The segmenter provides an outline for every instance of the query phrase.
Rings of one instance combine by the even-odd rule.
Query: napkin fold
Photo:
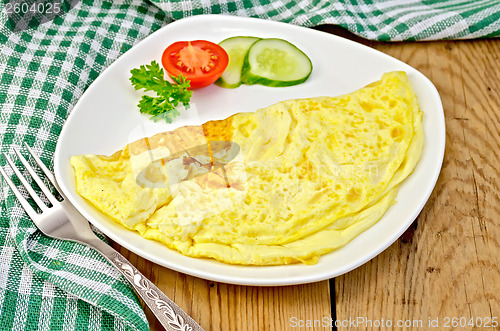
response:
[[[342,27],[357,35],[367,39],[383,41],[402,41],[456,39],[470,39],[500,36],[500,2],[496,0],[481,0],[477,1],[463,0],[320,0],[305,0],[301,1],[289,0],[223,0],[150,0],[175,19],[178,19],[192,15],[228,13],[232,15],[256,17],[275,20],[302,26],[310,27],[322,24],[334,24]]]
[[[500,4],[496,1],[363,1],[322,1],[217,0],[171,1],[161,0],[141,1],[86,1],[73,2],[67,13],[41,24],[30,25],[22,31],[15,31],[6,13],[5,1],[0,4],[0,153],[12,154],[14,148],[22,149],[23,142],[27,142],[50,168],[60,131],[73,106],[89,85],[106,67],[140,40],[172,20],[199,14],[224,14],[257,17],[310,27],[322,24],[337,24],[364,38],[386,41],[499,37]],[[125,279],[97,253],[82,245],[49,238],[41,234],[26,215],[5,183],[0,180],[0,330],[149,330],[148,322],[137,297]],[[0,158],[0,165],[12,175],[3,158]]]

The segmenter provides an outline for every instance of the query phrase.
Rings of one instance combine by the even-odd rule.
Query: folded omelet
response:
[[[377,222],[395,201],[398,186],[413,170],[420,158],[424,139],[421,110],[405,72],[392,72],[383,75],[382,79],[350,94],[336,97],[320,97],[284,101],[252,113],[240,113],[223,120],[208,122],[200,126],[188,126],[133,142],[111,156],[84,155],[71,157],[71,163],[75,171],[77,192],[110,218],[146,238],[159,241],[187,256],[201,258],[212,258],[226,263],[250,265],[275,265],[302,262],[309,264],[316,263],[320,256],[340,247]],[[185,162],[191,157],[187,154],[175,160],[178,173],[145,170],[154,160],[168,160],[169,156],[180,155],[194,146],[209,145],[211,141],[229,141],[239,147],[238,154],[223,166],[196,177],[189,176],[195,162]]]

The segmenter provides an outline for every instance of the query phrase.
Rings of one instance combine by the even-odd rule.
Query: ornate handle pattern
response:
[[[174,303],[150,281],[146,278],[127,260],[120,254],[115,251],[110,257],[110,261],[115,264],[122,273],[130,282],[144,301],[162,324],[167,330],[178,331],[203,331],[203,329],[188,315],[179,307]]]

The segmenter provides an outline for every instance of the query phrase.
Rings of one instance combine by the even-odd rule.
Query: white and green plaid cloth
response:
[[[106,67],[140,40],[169,22],[191,15],[215,13],[257,17],[310,27],[326,23],[339,25],[362,37],[383,41],[478,38],[500,36],[500,1],[441,1],[391,0],[371,1],[341,0],[337,1],[207,0],[181,1],[154,0],[150,1],[85,1],[79,2],[64,15],[41,25],[13,33],[4,10],[6,0],[0,4],[0,152],[10,154],[24,142],[32,146],[45,163],[51,168],[53,155],[60,131],[72,108],[88,86]],[[34,227],[3,180],[0,180],[0,330],[148,330],[148,324],[144,313],[134,292],[124,279],[96,253],[82,245],[46,238]],[[12,174],[1,157],[0,165]]]
[[[227,0],[223,1],[211,0],[179,1],[151,0],[175,20],[192,15],[221,13],[242,16],[249,16],[280,21],[308,27],[316,26],[322,24],[334,24],[345,28],[351,32],[367,39],[386,41],[456,39],[469,39],[500,36],[500,2],[496,0],[380,0],[307,0],[303,1],[281,0],[247,0],[239,1]]]

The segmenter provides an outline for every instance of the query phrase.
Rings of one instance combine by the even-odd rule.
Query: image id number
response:
[[[61,11],[61,2],[38,2],[32,3],[22,2],[14,2],[16,3],[9,2],[5,4],[4,11],[7,14],[26,14],[30,13],[35,14],[41,13],[42,14],[59,14]]]
[[[497,328],[499,325],[498,317],[473,317],[469,318],[463,317],[444,317],[443,322],[444,322],[443,327],[454,327],[452,328],[461,327],[463,328],[468,327],[472,327],[493,328]]]

